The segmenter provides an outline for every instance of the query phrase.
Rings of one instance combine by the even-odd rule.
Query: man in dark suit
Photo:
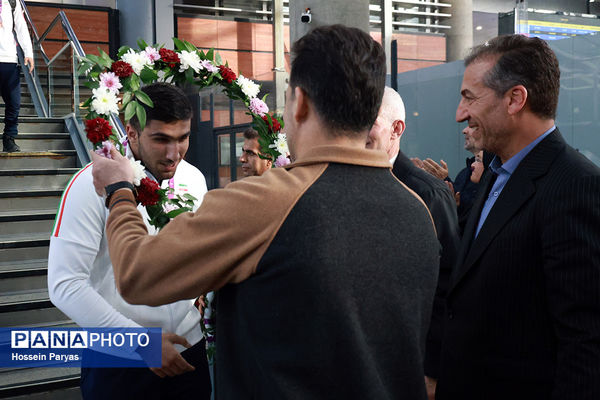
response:
[[[511,399],[544,399],[567,400],[600,399],[600,169],[564,142],[554,123],[560,84],[560,72],[556,56],[544,41],[519,35],[498,37],[474,49],[464,62],[466,66],[456,118],[476,129],[474,134],[478,147],[496,154],[485,177],[466,228],[447,296],[447,312],[442,353],[442,367],[437,392],[437,399]]]
[[[370,131],[367,139],[366,148],[385,150],[393,166],[393,174],[421,197],[429,209],[435,224],[437,236],[442,248],[440,262],[438,284],[434,301],[431,325],[427,339],[425,361],[425,371],[427,378],[428,389],[435,387],[435,380],[439,374],[439,370],[442,327],[445,310],[444,299],[452,266],[455,262],[459,243],[459,232],[457,214],[455,201],[448,187],[440,180],[414,165],[409,158],[400,151],[400,140],[405,128],[405,109],[401,96],[391,88],[386,87],[377,118]]]

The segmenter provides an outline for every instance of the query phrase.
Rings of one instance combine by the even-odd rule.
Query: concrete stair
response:
[[[62,119],[26,116],[19,119],[19,134],[15,140],[23,151],[16,153],[0,153],[0,327],[68,327],[76,325],[51,303],[48,296],[47,281],[48,246],[56,212],[64,187],[71,177],[79,168],[76,154]],[[23,399],[80,399],[81,395],[78,387],[80,370],[76,368],[2,368],[0,372],[0,398]],[[0,133],[4,126],[0,123]]]

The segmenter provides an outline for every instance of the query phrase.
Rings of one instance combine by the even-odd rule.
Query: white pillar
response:
[[[473,45],[473,0],[449,0],[452,5],[451,12],[452,16],[447,22],[452,27],[447,34],[447,61],[454,61],[464,59],[470,49]]]

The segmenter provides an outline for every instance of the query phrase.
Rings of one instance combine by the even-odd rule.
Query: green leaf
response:
[[[95,89],[99,87],[100,86],[100,82],[96,81],[88,81],[84,82],[84,84],[85,86],[91,89]]]
[[[99,46],[98,49],[98,50],[101,57],[108,65],[107,69],[108,67],[109,69],[113,62],[113,61],[107,53],[103,51]]]
[[[137,43],[140,49],[143,50],[147,47],[148,47],[148,44],[141,38],[137,40]]]
[[[156,81],[158,77],[157,72],[150,68],[146,66],[142,70],[140,74],[141,81],[147,84]]]
[[[183,42],[185,46],[185,50],[190,51],[188,52],[193,52],[197,51],[197,47],[195,46],[191,43],[187,41],[183,41]]]
[[[192,195],[188,193],[186,193],[182,195],[183,198],[193,201],[197,201],[197,198]]]
[[[145,127],[146,123],[146,112],[142,105],[136,102],[135,101],[136,106],[136,110],[135,112],[137,117],[140,124],[140,127],[142,131]],[[134,102],[129,103],[134,105]]]
[[[94,98],[90,97],[79,107],[82,108],[86,108],[90,106],[92,101],[94,100],[92,99]]]
[[[217,51],[217,53],[215,53],[215,63],[216,65],[220,65],[222,64],[222,60],[220,55]]]
[[[123,96],[122,103],[124,106],[128,104],[131,101],[132,97],[132,93],[127,91],[128,92],[124,92]]]
[[[153,103],[152,101],[147,94],[140,90],[136,91],[134,93],[137,99],[141,102],[149,106],[149,107],[153,107]]]
[[[176,50],[183,51],[181,50],[186,50],[186,46],[183,41],[179,40],[179,39],[174,37],[173,40],[174,44],[176,48]]]
[[[138,103],[135,100],[130,102],[126,106],[124,115],[125,121],[128,121],[133,117],[136,112]]]
[[[129,46],[122,46],[118,49],[117,58],[120,58],[131,49]]]
[[[214,50],[212,47],[206,54],[206,58],[211,61],[213,61],[214,57]]]
[[[186,208],[180,208],[171,211],[166,214],[166,216],[172,219],[181,214],[190,211]]]
[[[140,80],[138,76],[134,74],[133,73],[130,77],[130,89],[135,92],[136,91],[140,89]]]
[[[194,78],[193,73],[194,75],[194,71],[190,66],[185,72],[185,77],[188,82],[192,83]]]
[[[93,54],[88,54],[87,56],[90,61],[95,64],[100,64],[101,59],[100,57]]]

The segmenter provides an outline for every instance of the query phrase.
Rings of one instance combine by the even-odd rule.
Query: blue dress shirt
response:
[[[496,174],[497,176],[495,183],[490,191],[486,200],[480,216],[475,236],[477,236],[480,230],[492,208],[509,179],[520,163],[531,150],[541,141],[553,131],[557,128],[553,125],[552,127],[508,160],[503,165],[500,160],[496,155],[493,159],[489,166],[492,172]]]

